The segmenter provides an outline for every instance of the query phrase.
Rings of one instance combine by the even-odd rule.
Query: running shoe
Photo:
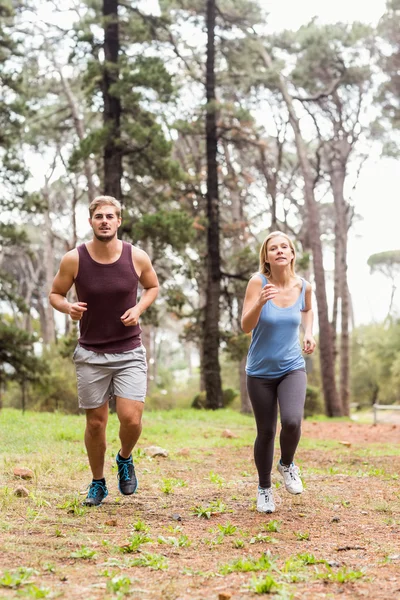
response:
[[[118,453],[116,457],[116,463],[118,467],[118,471],[119,489],[122,494],[126,495],[130,495],[135,493],[138,487],[138,483],[132,458],[132,454],[128,459],[122,459]]]
[[[280,461],[277,466],[277,469],[284,479],[284,483],[287,491],[292,494],[299,494],[303,492],[303,486],[302,481],[300,477],[300,469],[292,462],[290,466],[283,465]]]
[[[102,502],[108,495],[108,490],[106,484],[101,484],[103,483],[97,481],[93,481],[89,486],[89,488],[87,496],[83,503],[84,506],[99,506]]]
[[[258,487],[257,498],[257,512],[272,513],[275,511],[275,506],[273,498],[272,488],[262,488]]]

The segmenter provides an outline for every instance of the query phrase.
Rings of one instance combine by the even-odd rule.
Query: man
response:
[[[76,368],[79,406],[86,411],[85,443],[93,479],[84,503],[88,506],[98,506],[108,494],[104,472],[109,397],[116,396],[116,409],[120,424],[119,435],[122,446],[116,457],[120,492],[125,495],[134,494],[138,485],[131,453],[140,436],[142,427],[141,422],[146,391],[147,369],[145,350],[141,343],[139,317],[156,299],[158,292],[158,280],[148,255],[143,251],[117,238],[117,232],[121,222],[121,205],[114,197],[100,196],[93,200],[89,207],[89,222],[93,232],[92,240],[73,249],[63,257],[49,296],[51,305],[57,310],[70,316],[72,320],[80,322],[80,336],[73,357]],[[74,283],[78,301],[70,303],[65,297]],[[137,290],[139,281],[144,290],[137,304]]]

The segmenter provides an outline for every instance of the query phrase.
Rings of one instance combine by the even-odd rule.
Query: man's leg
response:
[[[125,495],[131,495],[137,490],[138,484],[131,453],[140,436],[142,428],[142,417],[144,402],[137,400],[131,400],[117,396],[117,412],[120,423],[120,432],[121,448],[116,458],[118,469],[119,491]]]
[[[84,440],[87,451],[90,467],[95,481],[104,478],[104,463],[106,447],[106,429],[108,418],[108,402],[105,402],[103,405],[97,408],[86,410],[86,427]]]
[[[139,438],[142,430],[142,417],[144,405],[144,401],[131,400],[117,396],[116,401],[117,413],[120,423],[119,435],[121,442],[120,457],[126,459],[130,457],[131,453]]]

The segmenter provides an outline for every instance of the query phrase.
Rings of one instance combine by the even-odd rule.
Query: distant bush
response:
[[[238,392],[231,388],[226,388],[223,391],[222,400],[224,409],[225,408],[233,403],[234,399],[238,396]],[[195,396],[190,407],[198,409],[206,409],[206,392],[202,391]]]
[[[322,400],[319,388],[312,386],[308,385],[306,391],[306,395],[304,413],[304,418],[306,418],[318,414],[324,414],[325,410],[323,400]]]

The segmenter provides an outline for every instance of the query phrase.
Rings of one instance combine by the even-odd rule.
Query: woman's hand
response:
[[[258,301],[257,301],[260,306],[265,305],[268,300],[272,300],[279,292],[275,285],[271,284],[266,284],[261,290],[260,294],[259,295]]]
[[[312,335],[306,334],[304,335],[303,344],[303,352],[306,354],[312,354],[314,351],[316,346],[316,342]]]

